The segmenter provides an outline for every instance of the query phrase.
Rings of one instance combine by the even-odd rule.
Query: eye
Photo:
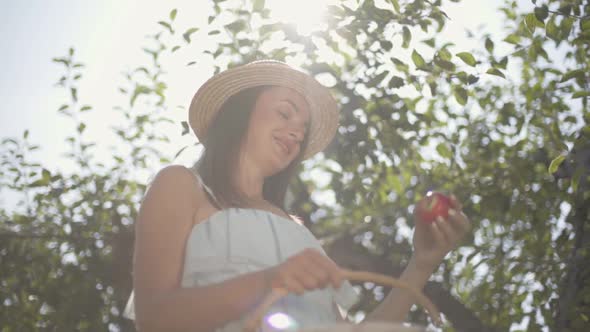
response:
[[[278,108],[278,111],[281,117],[285,119],[289,119],[290,115],[289,110],[288,108],[283,106]]]

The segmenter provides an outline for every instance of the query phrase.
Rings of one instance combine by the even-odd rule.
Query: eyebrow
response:
[[[290,104],[295,110],[295,111],[299,113],[299,109],[295,104],[295,103],[288,99],[284,99],[281,101],[284,101]],[[305,122],[305,127],[308,128],[309,128],[310,124],[309,120],[308,120],[306,121]]]

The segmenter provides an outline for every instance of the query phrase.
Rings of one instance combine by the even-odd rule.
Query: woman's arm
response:
[[[365,320],[382,321],[392,321],[397,322],[404,321],[411,307],[415,302],[414,296],[407,290],[397,288],[393,288],[382,302],[371,312],[366,316]],[[424,268],[419,267],[415,259],[411,259],[408,265],[399,278],[401,280],[419,290],[422,290],[433,271],[432,269]]]
[[[436,222],[426,224],[417,220],[413,239],[414,253],[408,265],[400,277],[401,280],[421,291],[430,277],[448,253],[455,248],[471,229],[471,224],[469,220],[461,211],[463,205],[452,195],[451,202],[453,209],[449,210],[449,217],[445,219],[439,217]],[[369,320],[392,321],[404,321],[412,305],[415,301],[413,296],[408,291],[394,288],[382,302],[365,318]]]
[[[234,320],[255,306],[268,289],[264,271],[246,274],[219,284],[193,288],[180,288],[186,241],[192,227],[194,213],[206,198],[204,193],[195,182],[194,175],[183,166],[169,166],[159,172],[147,192],[142,202],[136,222],[136,231],[134,265],[134,279],[136,324],[141,331],[173,331],[190,329],[194,331],[210,331],[228,321]]]

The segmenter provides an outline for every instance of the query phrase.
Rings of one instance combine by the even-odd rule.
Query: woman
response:
[[[343,280],[341,269],[326,256],[318,241],[297,219],[286,212],[284,200],[288,182],[301,161],[322,150],[332,140],[338,125],[338,108],[329,91],[311,77],[280,62],[274,61],[259,61],[233,68],[212,77],[195,94],[189,110],[189,121],[193,130],[206,149],[193,171],[181,166],[168,166],[158,173],[142,201],[136,224],[136,241],[134,263],[134,300],[127,306],[135,309],[136,324],[141,331],[178,330],[205,331],[239,331],[243,320],[272,288],[285,287],[291,294],[273,306],[269,313],[285,313],[300,327],[329,324],[342,319],[339,308],[345,312],[356,300],[358,295],[347,281]],[[445,256],[470,229],[470,222],[461,211],[460,204],[453,198],[454,208],[448,220],[442,220],[429,226],[417,223],[414,239],[415,253],[401,278],[420,289]],[[413,298],[403,291],[394,290],[366,319],[402,321],[413,303]]]

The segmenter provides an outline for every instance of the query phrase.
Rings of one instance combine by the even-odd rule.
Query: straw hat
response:
[[[281,86],[293,89],[302,95],[309,105],[311,119],[310,124],[308,145],[303,154],[303,158],[307,159],[323,149],[329,144],[336,132],[339,120],[339,112],[336,102],[328,89],[323,86],[312,77],[282,62],[271,60],[261,60],[229,69],[214,76],[207,81],[198,89],[191,102],[189,110],[189,123],[199,140],[204,141],[209,127],[215,116],[227,99],[238,92],[248,88],[265,85]]]

